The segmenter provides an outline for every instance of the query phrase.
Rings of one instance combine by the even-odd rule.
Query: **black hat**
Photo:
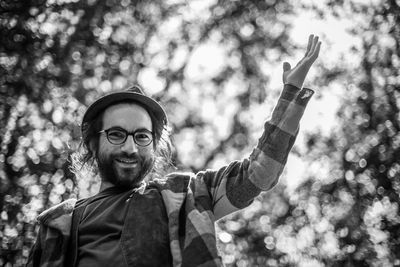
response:
[[[167,116],[164,110],[158,102],[151,98],[145,95],[141,88],[135,85],[126,90],[122,91],[113,92],[98,99],[93,103],[89,106],[84,115],[82,121],[82,126],[87,122],[95,118],[100,112],[104,110],[108,107],[119,102],[131,101],[142,105],[147,111],[152,113],[160,123],[166,125],[168,122]]]

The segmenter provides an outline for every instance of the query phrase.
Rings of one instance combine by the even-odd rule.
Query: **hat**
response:
[[[82,126],[87,122],[93,119],[101,112],[110,106],[118,103],[119,102],[131,101],[142,105],[147,111],[152,113],[156,118],[157,120],[165,125],[168,123],[167,115],[161,105],[153,99],[145,95],[141,88],[135,84],[126,90],[114,92],[104,96],[98,99],[93,103],[89,106],[84,115],[82,121]]]

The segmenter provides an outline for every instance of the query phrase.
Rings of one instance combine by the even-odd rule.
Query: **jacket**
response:
[[[278,181],[286,162],[299,130],[299,123],[308,102],[314,92],[310,89],[305,88],[301,90],[291,85],[285,85],[283,90],[269,120],[264,123],[264,131],[256,146],[249,157],[239,161],[235,161],[217,170],[205,170],[196,174],[190,173],[170,173],[165,179],[152,181],[147,185],[156,187],[160,192],[167,211],[170,242],[170,249],[173,260],[173,266],[223,266],[222,261],[218,254],[216,243],[214,222],[224,216],[248,206],[260,192],[271,189]],[[68,246],[72,240],[76,243],[77,232],[71,234],[72,215],[84,200],[69,199],[41,213],[38,218],[40,228],[36,242],[30,253],[27,266],[64,266],[71,265],[68,259],[71,252]],[[125,249],[130,247],[129,230],[121,236],[121,242],[126,242]]]

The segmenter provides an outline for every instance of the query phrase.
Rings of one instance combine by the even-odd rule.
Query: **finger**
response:
[[[311,57],[312,57],[313,60],[315,60],[319,55],[321,44],[320,40],[317,44],[315,49]]]
[[[309,35],[308,43],[307,48],[305,55],[306,57],[310,52],[314,36],[312,33],[311,35]]]
[[[283,71],[285,72],[291,70],[291,67],[290,63],[286,62],[284,62],[283,65]]]
[[[317,36],[315,36],[313,40],[312,45],[310,51],[310,55],[313,55],[315,51],[316,47],[318,43],[319,37]]]

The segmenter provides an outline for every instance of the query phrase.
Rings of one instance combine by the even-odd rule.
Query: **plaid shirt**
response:
[[[206,170],[196,174],[174,173],[168,175],[166,179],[153,181],[147,186],[155,186],[160,191],[167,210],[169,227],[170,247],[174,266],[223,266],[222,261],[218,254],[216,243],[214,222],[226,215],[250,205],[255,197],[259,195],[261,191],[269,190],[276,184],[287,160],[288,155],[293,145],[299,129],[299,123],[308,102],[314,92],[305,88],[301,90],[291,85],[285,85],[277,104],[273,111],[271,118],[265,123],[264,132],[259,140],[258,144],[249,157],[241,161],[235,161],[218,170]],[[38,220],[41,225],[37,241],[30,254],[27,266],[64,266],[65,256],[68,249],[68,244],[71,234],[71,219],[76,200],[70,199],[40,214]]]

